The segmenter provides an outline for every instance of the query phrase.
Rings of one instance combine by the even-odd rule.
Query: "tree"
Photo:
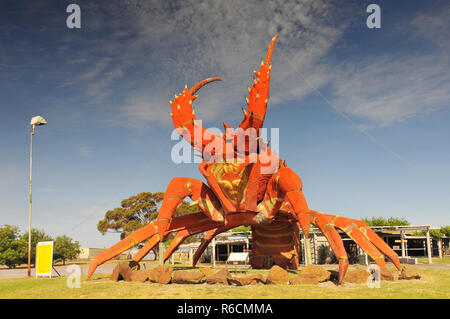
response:
[[[28,232],[20,234],[18,226],[5,225],[0,228],[0,264],[6,265],[10,268],[14,268],[18,265],[25,263],[28,263]],[[55,260],[61,259],[65,265],[66,260],[75,258],[80,252],[80,246],[77,241],[73,242],[72,238],[65,236],[58,236],[55,241],[51,236],[46,234],[43,230],[33,229],[31,231],[31,253],[30,255],[31,263],[35,264],[36,247],[38,242],[49,241],[54,241],[53,258]]]
[[[439,230],[433,229],[435,230],[430,230],[430,236],[436,238],[441,238],[445,236],[450,236],[450,226],[442,226]],[[426,236],[426,233],[428,233],[424,230],[420,231],[417,231],[412,234],[415,236]]]
[[[445,236],[450,236],[450,226],[446,226],[444,227],[443,227],[440,229],[441,233]]]
[[[104,235],[108,231],[116,232],[121,234],[121,239],[125,238],[126,236],[155,220],[158,214],[163,199],[164,193],[160,192],[153,193],[149,192],[142,192],[121,201],[121,207],[116,208],[109,210],[105,213],[105,218],[99,221],[96,228]],[[175,217],[199,212],[201,210],[196,206],[192,206],[183,200],[177,208],[173,216]],[[164,239],[165,244],[168,245],[172,241],[174,236],[171,234]],[[188,238],[185,242],[190,242],[196,239]],[[156,246],[154,252],[158,257],[158,250]]]
[[[9,225],[5,225],[0,228],[0,264],[6,265],[9,268],[14,268],[22,263],[27,257],[27,241],[20,238],[19,228],[15,226]]]
[[[30,259],[31,259],[30,263],[34,265],[35,263],[36,247],[39,241],[40,242],[49,241],[53,241],[53,238],[42,230],[41,230],[33,228],[31,230],[31,246]],[[28,232],[24,232],[22,236],[22,240],[25,240],[27,244],[28,242]],[[28,263],[28,254],[23,261],[24,263]]]
[[[96,228],[104,235],[107,231],[111,231],[121,233],[121,238],[123,238],[130,233],[144,226],[156,218],[160,204],[163,198],[164,193],[159,192],[155,193],[143,192],[121,201],[121,207],[115,208],[106,212],[104,219],[99,221]]]
[[[382,217],[372,217],[370,218],[362,218],[362,221],[366,222],[369,226],[406,226],[411,224],[407,221],[408,220],[402,218],[390,217],[386,219]]]
[[[246,232],[251,231],[251,227],[249,226],[240,226],[238,227],[234,228],[233,227],[232,232]]]
[[[64,235],[63,236],[59,236],[55,238],[54,244],[53,257],[55,261],[59,260],[63,260],[63,265],[65,265],[66,260],[75,259],[80,252],[80,245],[78,241],[72,241],[73,239]]]

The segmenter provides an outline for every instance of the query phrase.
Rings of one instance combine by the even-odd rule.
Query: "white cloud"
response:
[[[165,98],[164,100],[159,96],[152,96],[146,93],[142,93],[133,96],[129,96],[122,108],[122,119],[116,119],[115,122],[122,121],[123,124],[136,127],[140,126],[144,123],[157,122],[161,122],[169,126],[170,121],[168,102]],[[161,106],[167,106],[165,112]]]
[[[413,34],[416,34],[416,36],[434,43],[436,45],[440,48],[449,50],[448,49],[450,46],[450,39],[448,35],[448,31],[450,27],[450,23],[448,19],[450,15],[450,5],[447,3],[441,7],[437,10],[435,9],[431,11],[427,12],[422,12],[418,14],[414,19],[412,19],[410,24],[413,29],[412,30]]]
[[[320,66],[320,59],[324,57],[342,34],[348,20],[342,18],[344,9],[325,1],[276,1],[263,4],[259,1],[201,1],[193,0],[176,3],[161,1],[127,1],[125,6],[117,5],[110,12],[120,15],[120,25],[112,29],[110,37],[96,40],[95,47],[91,46],[85,54],[81,53],[74,60],[82,59],[86,53],[101,56],[98,52],[107,52],[107,56],[87,66],[85,62],[79,75],[62,83],[62,87],[78,83],[86,85],[86,93],[93,97],[103,97],[118,91],[111,89],[111,84],[120,85],[123,101],[118,101],[108,121],[121,125],[125,123],[134,127],[147,127],[153,122],[165,125],[170,124],[168,99],[172,97],[172,92],[183,90],[185,82],[190,86],[207,77],[218,76],[223,78],[223,83],[211,85],[201,91],[201,98],[195,102],[199,117],[206,121],[211,119],[230,120],[240,120],[240,106],[244,106],[245,96],[252,77],[252,70],[257,68],[264,57],[271,39],[276,33],[280,33],[273,60],[273,76],[270,106],[292,99],[299,99],[311,90],[300,81],[289,64],[294,64],[312,76],[318,86],[327,82],[325,68]],[[282,59],[279,53],[283,53],[291,62]]]
[[[447,104],[450,99],[450,92],[449,88],[450,80],[449,65],[433,56],[424,57],[385,57],[364,61],[356,65],[348,65],[336,73],[333,83],[336,90],[336,98],[333,103],[347,113],[377,125],[386,125],[422,114],[433,112]]]
[[[348,114],[367,122],[365,126],[382,126],[387,125],[423,114],[427,114],[449,106],[450,96],[450,62],[448,51],[450,40],[447,35],[450,24],[447,13],[450,12],[450,5],[437,12],[419,13],[411,22],[412,29],[402,30],[412,34],[428,47],[427,43],[435,43],[437,48],[429,49],[428,53],[418,54],[414,52],[398,54],[389,54],[379,57],[369,57],[363,58],[358,61],[348,61],[335,70],[332,83],[335,89],[335,97],[333,104]]]
[[[87,98],[103,108],[107,114],[106,123],[147,129],[155,124],[171,126],[168,101],[174,92],[180,92],[186,83],[190,86],[207,77],[220,76],[224,81],[204,87],[194,105],[199,118],[216,126],[223,121],[240,121],[240,106],[244,106],[247,85],[251,83],[252,70],[258,68],[274,33],[280,34],[274,54],[269,108],[290,101],[298,101],[312,91],[295,70],[300,70],[314,86],[320,89],[330,83],[335,89],[335,95],[329,97],[337,107],[360,120],[377,125],[385,125],[437,110],[448,101],[449,63],[448,55],[449,39],[446,33],[450,26],[447,18],[450,5],[437,12],[422,12],[405,22],[408,28],[394,32],[407,32],[427,43],[433,43],[437,49],[424,55],[405,54],[343,59],[338,67],[330,65],[334,46],[340,39],[355,16],[355,9],[348,10],[350,3],[334,5],[327,1],[275,1],[262,3],[258,1],[188,1],[178,2],[129,0],[123,3],[108,6],[108,20],[104,15],[85,17],[86,25],[94,31],[101,30],[103,25],[108,25],[110,32],[105,38],[83,39],[86,44],[70,61],[81,61],[79,72],[61,83],[61,88],[77,85],[81,85]]]

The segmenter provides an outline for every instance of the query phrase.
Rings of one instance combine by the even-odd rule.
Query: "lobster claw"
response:
[[[249,96],[246,100],[248,107],[246,111],[243,107],[244,116],[238,127],[245,130],[249,128],[255,129],[258,134],[263,125],[267,108],[267,105],[269,97],[270,71],[272,66],[271,63],[273,51],[278,35],[277,33],[272,39],[268,49],[265,61],[262,60],[259,71],[254,71],[254,76],[252,88],[249,87]]]
[[[209,83],[216,81],[221,81],[221,78],[217,77],[212,77],[201,81],[192,87],[190,91],[190,94],[193,95],[201,88]]]
[[[170,112],[174,126],[177,131],[195,150],[200,151],[203,155],[203,150],[216,136],[201,126],[201,122],[197,120],[195,113],[192,107],[193,102],[198,96],[194,95],[201,88],[207,84],[212,82],[222,80],[218,77],[212,77],[201,81],[193,86],[189,91],[186,86],[183,92],[179,95],[175,94],[175,98],[173,101],[169,101],[173,112]]]

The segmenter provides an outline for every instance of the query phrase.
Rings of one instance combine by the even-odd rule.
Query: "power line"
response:
[[[345,119],[353,126],[373,142],[399,159],[399,160],[408,165],[420,173],[431,179],[436,179],[432,176],[431,176],[408,160],[387,146],[365,130],[361,126],[357,124],[346,114],[338,108],[333,105],[309,80],[298,70],[297,66],[292,63],[282,52],[278,53],[283,57],[300,76],[325,102],[331,108]],[[450,188],[449,186],[445,184],[446,188]],[[438,181],[441,183],[443,181]]]
[[[147,165],[153,161],[162,151],[172,139],[169,138],[167,139],[161,143],[161,146],[157,152],[153,154],[153,156],[147,161],[146,162]],[[75,226],[71,228],[69,232],[66,232],[66,234],[69,234],[87,221],[97,213],[98,212],[94,212],[88,215],[88,216]],[[251,59],[256,55],[252,55],[248,57],[234,64],[233,64],[231,68],[236,68]],[[137,169],[136,170],[135,172],[139,172],[141,170]]]
[[[153,161],[162,151],[167,145],[169,143],[170,139],[165,139],[165,143],[164,141],[162,142],[160,147],[156,153],[154,153],[152,157],[150,157],[149,161],[145,161],[147,165]],[[96,214],[98,213],[96,211],[90,214],[79,223],[75,226],[73,227],[67,232],[64,234],[69,234],[87,221]],[[140,170],[140,169],[136,169],[135,172],[135,176]],[[130,180],[131,179],[127,179],[126,181]]]

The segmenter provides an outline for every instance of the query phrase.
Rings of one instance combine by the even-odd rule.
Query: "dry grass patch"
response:
[[[450,299],[450,269],[418,268],[423,278],[419,280],[411,280],[381,281],[381,288],[369,288],[364,284],[346,284],[338,286],[331,282],[327,282],[316,285],[268,285],[234,286],[198,284],[189,285],[177,284],[165,285],[147,282],[141,283],[120,281],[115,283],[109,279],[109,274],[97,274],[90,280],[83,276],[81,288],[68,288],[66,284],[67,277],[50,278],[40,278],[0,279],[0,298],[20,298],[42,299],[55,298],[73,299],[84,298],[113,299],[141,298],[152,299],[226,299],[230,298],[243,299],[265,299],[270,298],[277,299],[330,298],[334,299],[347,298],[393,299],[406,298],[424,299],[439,298]],[[266,277],[268,271],[250,270],[246,273],[261,273]],[[389,268],[396,276],[399,272],[389,264]],[[298,271],[291,271],[289,275],[293,278],[298,275]]]

